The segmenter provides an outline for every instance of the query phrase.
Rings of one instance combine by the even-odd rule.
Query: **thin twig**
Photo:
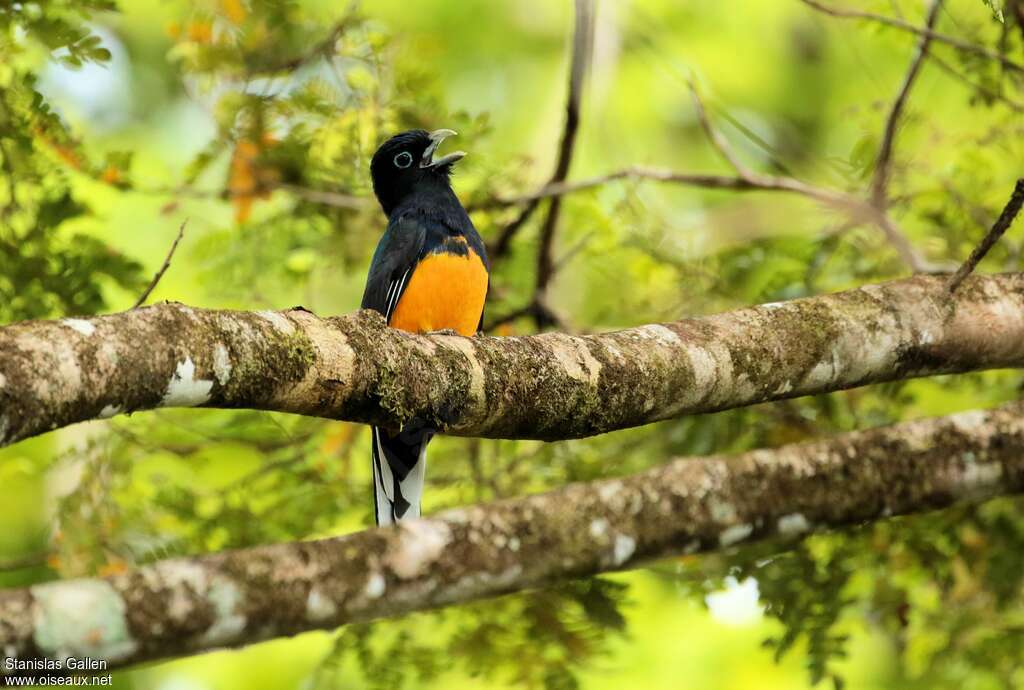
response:
[[[321,190],[289,184],[281,184],[276,187],[292,193],[306,201],[334,207],[358,210],[368,208],[373,202],[367,197],[326,190]]]
[[[580,121],[580,106],[585,78],[592,50],[594,26],[594,13],[593,0],[575,0],[576,16],[566,110],[566,121],[556,166],[551,183],[563,182],[567,177],[571,163]],[[554,274],[553,245],[561,208],[562,197],[556,196],[551,199],[541,230],[537,265],[536,292],[543,295]]]
[[[966,52],[997,62],[1007,69],[1024,74],[1024,65],[1015,62],[997,52],[980,45],[971,43],[951,36],[913,25],[903,20],[873,13],[829,6],[815,0],[800,0],[806,5],[816,10],[834,17],[867,20],[893,27],[908,32],[920,35],[927,35],[933,40],[953,47],[961,51]]]
[[[928,271],[928,264],[916,251],[908,239],[889,216],[885,208],[879,208],[859,197],[840,191],[810,185],[792,178],[760,174],[750,169],[735,155],[724,136],[715,128],[708,115],[695,83],[691,80],[689,84],[696,112],[703,130],[714,147],[752,189],[783,191],[797,193],[840,208],[845,208],[852,218],[867,218],[879,228],[914,273]]]
[[[690,79],[688,84],[694,107],[699,122],[710,143],[738,174],[743,178],[748,180],[757,177],[755,173],[745,165],[739,157],[734,154],[727,140],[713,125],[708,115],[702,98],[694,80]]]
[[[882,140],[876,160],[876,164],[871,186],[871,202],[881,211],[887,207],[888,184],[890,176],[893,152],[898,125],[911,91],[922,66],[928,55],[929,47],[932,41],[931,32],[934,28],[944,0],[932,0],[927,16],[925,25],[928,32],[921,34],[915,54],[908,69],[896,98],[893,102],[884,129]]]
[[[952,77],[956,79],[977,92],[992,100],[1001,102],[1015,112],[1024,112],[1024,105],[1014,100],[1006,95],[987,86],[983,83],[971,80],[968,76],[956,69],[944,60],[933,54],[930,58],[930,62]]]
[[[528,202],[516,217],[502,229],[497,238],[488,248],[488,255],[493,263],[507,255],[511,247],[511,243],[521,227],[528,221],[537,208],[543,196],[538,196],[527,201]]]
[[[293,72],[307,64],[319,58],[331,59],[336,44],[346,30],[358,22],[360,18],[358,14],[358,2],[352,2],[344,17],[333,25],[331,29],[324,39],[314,44],[310,50],[295,57],[250,68],[247,72],[247,78],[263,75],[285,72]]]
[[[986,255],[1012,224],[1024,204],[1024,177],[1017,180],[1014,190],[1008,202],[992,227],[979,244],[974,249],[969,257],[960,267],[949,282],[948,288],[951,294],[971,274],[977,265]]]
[[[593,10],[593,0],[576,0],[576,18],[571,59],[566,110],[566,118],[555,168],[548,185],[564,181],[567,177],[579,124],[579,112],[583,84],[592,44],[594,15]],[[538,196],[529,200],[516,218],[503,228],[496,239],[487,249],[492,262],[502,258],[510,251],[512,240],[537,209],[543,196]],[[553,201],[542,231],[542,254],[545,236],[552,234],[547,229],[549,222],[558,220],[557,202]]]
[[[4,559],[0,559],[0,572],[7,572],[42,566],[46,565],[51,553],[45,550],[41,550],[23,555]]]
[[[711,121],[701,96],[694,81],[690,79],[689,86],[696,114],[703,130],[712,145],[730,165],[744,184],[724,187],[740,190],[745,189],[756,189],[797,193],[828,204],[855,210],[864,205],[860,199],[844,192],[811,185],[793,178],[761,174],[747,167],[732,150],[728,142]]]
[[[181,223],[177,236],[172,244],[168,253],[161,267],[156,273],[146,289],[131,308],[140,308],[148,298],[159,282],[169,267],[172,258],[183,236],[188,219]]]
[[[588,190],[619,180],[644,180],[710,189],[738,191],[780,191],[800,194],[831,205],[845,206],[857,200],[841,192],[812,186],[790,178],[756,175],[751,180],[740,176],[683,172],[657,167],[634,165],[595,177],[549,184],[529,193],[512,197],[494,197],[472,205],[471,210],[505,207],[519,205],[550,197],[566,195]]]

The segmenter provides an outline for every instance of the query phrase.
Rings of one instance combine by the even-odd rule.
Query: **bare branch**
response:
[[[571,163],[578,128],[583,87],[592,49],[594,21],[593,0],[575,0],[575,23],[569,74],[566,108],[566,117],[554,171],[548,184],[554,184],[565,180]],[[536,210],[542,197],[536,197],[528,202],[517,217],[503,229],[487,251],[492,261],[502,259],[508,252],[515,236]],[[550,260],[550,248],[544,249],[545,244],[549,245],[558,216],[558,201],[553,201],[542,230],[541,257],[547,252],[547,258],[539,258],[539,265]]]
[[[399,428],[413,415],[444,433],[467,436],[556,440],[592,435],[680,416],[912,377],[1024,365],[1024,273],[970,278],[951,300],[945,277],[920,276],[845,292],[604,334],[575,336],[558,333],[509,338],[415,335],[388,328],[379,313],[368,311],[323,320],[306,311],[248,312],[206,310],[170,303],[94,318],[23,322],[0,327],[0,446],[88,419],[161,407],[198,406],[271,410]]]
[[[750,189],[794,192],[844,210],[855,220],[863,218],[869,220],[880,229],[912,271],[916,273],[927,272],[928,264],[916,251],[910,242],[889,216],[885,208],[879,208],[857,196],[843,192],[809,185],[793,178],[764,175],[751,170],[733,153],[726,139],[716,129],[708,116],[696,85],[691,80],[690,89],[697,114],[702,127],[712,144],[730,164]]]
[[[708,115],[695,81],[691,79],[688,84],[694,107],[698,120],[710,143],[739,175],[743,179],[749,180],[757,175],[744,164],[740,158],[733,153],[731,147],[726,139],[713,125]]]
[[[340,208],[362,210],[370,207],[374,202],[369,198],[335,191],[321,190],[290,184],[282,184],[275,187],[293,194],[309,202]]]
[[[188,218],[181,223],[178,233],[169,250],[162,265],[158,270],[145,290],[140,296],[133,306],[133,308],[138,308],[143,305],[157,285],[169,267],[173,256],[182,238]]]
[[[1016,101],[999,91],[988,86],[983,82],[974,81],[944,60],[932,54],[930,61],[946,73],[987,98],[992,100],[1001,102],[1015,112],[1024,112],[1024,104]]]
[[[359,21],[358,2],[353,1],[344,16],[334,24],[324,39],[316,43],[306,52],[291,58],[259,64],[251,67],[247,72],[246,77],[250,79],[257,76],[278,74],[284,72],[293,72],[306,65],[321,58],[330,60],[334,56],[336,44],[345,32]]]
[[[949,283],[949,292],[954,292],[967,276],[971,274],[977,265],[985,256],[1013,223],[1024,204],[1024,178],[1017,180],[1013,193],[1002,212],[990,230],[972,252],[968,259],[964,262],[951,279]]]
[[[884,211],[888,204],[887,197],[893,150],[895,142],[896,132],[901,116],[923,62],[927,57],[932,38],[931,32],[934,28],[944,0],[932,0],[925,23],[927,32],[921,33],[915,54],[912,60],[899,91],[892,105],[883,131],[883,135],[876,161],[875,169],[871,187],[871,200],[877,209]]]
[[[323,540],[281,544],[166,561],[110,577],[49,583],[0,592],[0,674],[16,672],[20,661],[77,657],[106,661],[104,672],[135,663],[380,618],[451,605],[540,586],[558,580],[635,567],[656,558],[726,549],[736,544],[771,538],[789,541],[811,532],[943,507],[959,501],[1017,493],[1024,489],[1024,405],[1016,403],[991,411],[976,411],[836,436],[829,439],[740,454],[678,460],[630,477],[576,484],[548,493],[448,511],[436,516]]]
[[[552,183],[563,182],[568,175],[580,122],[580,106],[585,78],[592,50],[594,25],[594,13],[593,0],[575,0],[576,19],[566,112],[566,122],[555,171],[551,179]],[[553,244],[561,209],[562,197],[556,196],[551,199],[546,216],[540,230],[540,244],[538,253],[535,292],[542,300],[554,273]],[[549,324],[538,317],[537,322],[538,328]]]
[[[46,565],[48,558],[53,554],[47,550],[41,550],[23,555],[9,558],[0,559],[0,573],[7,572],[29,568],[40,567]]]
[[[931,30],[919,27],[900,19],[863,11],[832,7],[816,0],[800,0],[806,5],[816,10],[834,17],[856,19],[871,21],[893,27],[903,31],[919,35],[928,35],[933,41],[946,44],[959,50],[990,60],[997,62],[1006,69],[1020,73],[1024,73],[1024,66],[1011,60],[1004,55],[980,45],[971,43],[954,37]]]
[[[925,273],[932,272],[932,267],[924,258],[920,256],[910,241],[889,214],[887,209],[877,210],[873,218],[874,223],[883,233],[896,250],[904,262],[915,273]]]

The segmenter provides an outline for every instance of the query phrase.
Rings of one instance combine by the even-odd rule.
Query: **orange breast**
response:
[[[488,283],[487,271],[478,255],[470,251],[466,256],[449,253],[432,253],[422,259],[408,280],[407,285],[391,317],[390,326],[415,333],[451,329],[465,336],[475,335],[482,314]]]

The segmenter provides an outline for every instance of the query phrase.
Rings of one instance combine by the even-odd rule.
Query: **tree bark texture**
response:
[[[373,424],[394,429],[413,419],[453,435],[556,440],[588,436],[669,418],[919,376],[1024,365],[1024,273],[971,277],[951,296],[944,277],[923,276],[827,295],[740,309],[721,314],[595,335],[546,334],[505,338],[410,334],[387,328],[381,316],[369,311],[322,319],[304,310],[245,312],[207,310],[169,303],[96,318],[22,322],[0,328],[0,446],[80,421],[160,407],[197,406],[272,410]]]
[[[111,669],[138,662],[198,652],[453,604],[535,587],[555,580],[629,568],[651,559],[720,549],[755,539],[798,536],[813,530],[852,525],[883,517],[929,510],[958,501],[1019,492],[1024,486],[1024,403],[1015,403],[989,412],[970,412],[837,436],[829,439],[740,454],[678,460],[631,477],[576,484],[549,493],[448,511],[435,516],[324,540],[281,544],[161,562],[111,577],[54,582],[0,593],[0,675],[11,657],[20,661],[88,657],[107,661]]]

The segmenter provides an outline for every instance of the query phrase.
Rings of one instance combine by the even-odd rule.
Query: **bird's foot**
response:
[[[426,335],[434,335],[453,336],[457,336],[460,334],[453,329],[440,329],[426,332]]]

